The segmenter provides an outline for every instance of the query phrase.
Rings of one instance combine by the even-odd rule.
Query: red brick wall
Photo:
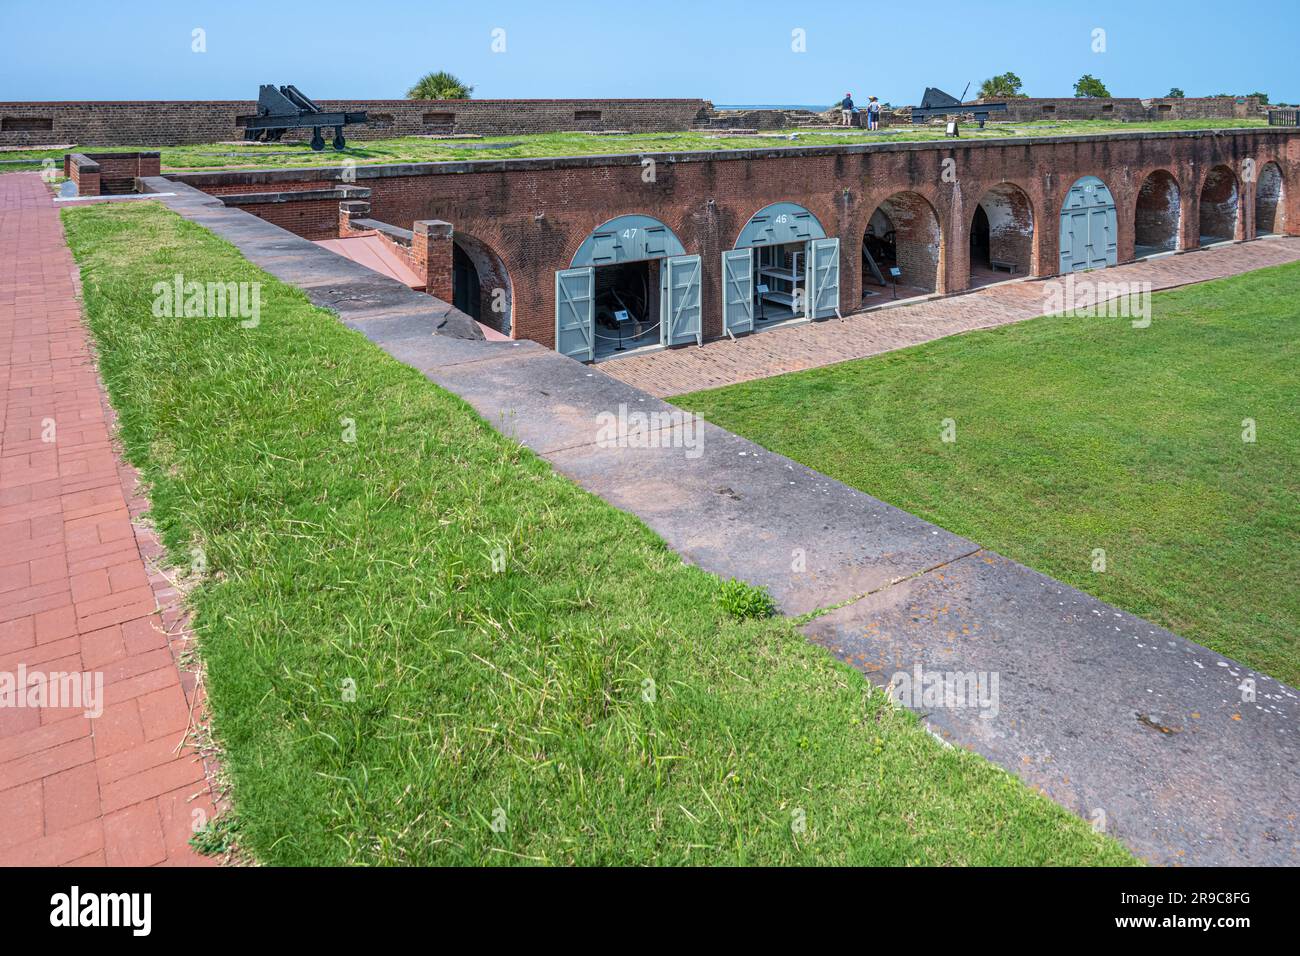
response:
[[[1067,98],[1020,98],[992,99],[988,102],[1005,102],[1008,107],[1007,113],[990,113],[990,122],[1023,122],[1035,120],[1111,120],[1133,122],[1185,119],[1227,119],[1263,116],[1260,103],[1256,97],[1245,97],[1240,103],[1233,97],[1180,98]]]
[[[689,254],[702,255],[705,337],[721,336],[720,259],[751,216],[770,203],[788,201],[803,205],[817,216],[827,234],[841,239],[841,309],[853,312],[861,301],[860,244],[868,219],[880,203],[899,192],[911,192],[933,207],[939,228],[938,263],[927,253],[941,292],[958,292],[969,285],[969,226],[978,200],[1002,182],[1012,182],[1027,198],[1035,227],[1031,243],[1035,275],[1054,275],[1059,259],[1059,211],[1071,184],[1083,175],[1097,175],[1107,183],[1116,202],[1120,261],[1133,258],[1138,197],[1145,178],[1156,169],[1168,169],[1181,185],[1184,248],[1195,247],[1200,184],[1206,172],[1220,163],[1240,171],[1244,159],[1278,162],[1289,186],[1300,182],[1300,135],[1277,127],[1228,132],[1175,132],[970,142],[803,147],[664,155],[656,156],[652,179],[638,156],[432,164],[419,167],[358,167],[357,186],[369,188],[373,218],[408,229],[417,219],[441,219],[499,259],[509,277],[515,336],[554,344],[554,271],[568,267],[578,246],[595,227],[618,215],[639,213],[659,219],[675,232]],[[238,175],[268,191],[282,187],[277,178],[336,183],[341,170],[242,172]],[[1299,188],[1285,191],[1287,230],[1297,235]],[[1253,228],[1254,192],[1251,184],[1242,195],[1243,229]],[[221,173],[175,176],[201,189],[221,181]],[[337,230],[337,206],[329,212],[330,229]]]
[[[123,194],[134,192],[136,177],[159,176],[160,158],[157,152],[134,152],[112,153],[97,152],[93,153],[64,153],[64,175],[75,180],[78,185],[80,195]],[[95,173],[93,181],[91,177],[92,166]],[[82,157],[79,164],[73,157]]]
[[[101,194],[101,171],[98,162],[82,154],[65,154],[64,169],[66,177],[70,179],[77,189],[77,196],[97,196]]]
[[[371,115],[369,124],[348,126],[344,134],[352,140],[453,132],[498,135],[589,129],[623,129],[631,131],[688,130],[712,108],[705,99],[550,100],[402,100],[317,100],[323,111],[368,111]],[[154,146],[221,142],[243,138],[235,118],[256,112],[256,101],[166,101],[0,102],[0,145],[71,143],[93,146]],[[297,130],[286,138],[310,139],[310,132]],[[600,119],[577,119],[578,115],[598,113]]]
[[[263,193],[269,191],[265,183],[248,182],[248,183],[231,182],[203,187],[205,192],[218,196]],[[274,187],[274,191],[282,192],[316,190],[322,188],[322,183],[318,181],[288,181],[286,182],[277,182]]]
[[[327,198],[282,202],[274,202],[240,205],[240,209],[281,227],[299,236],[313,241],[337,238],[339,231],[339,197],[332,196]]]

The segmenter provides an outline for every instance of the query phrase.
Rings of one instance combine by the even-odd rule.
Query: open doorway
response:
[[[969,288],[978,288],[998,282],[1025,277],[1033,273],[1033,251],[1035,224],[1031,203],[1027,194],[1016,185],[1005,182],[991,187],[979,199],[972,216],[969,245]]]
[[[702,342],[701,268],[699,255],[686,255],[680,240],[665,224],[649,216],[632,214],[610,220],[595,229],[582,241],[568,269],[555,272],[556,350],[576,360],[586,362],[623,357],[639,351]]]
[[[508,337],[511,333],[513,320],[513,292],[510,277],[502,259],[489,245],[471,234],[458,231],[453,235],[453,304],[485,327]]]
[[[969,252],[973,282],[975,269],[991,270],[991,245],[990,224],[988,216],[982,205],[977,205],[972,221],[969,246]]]
[[[863,295],[862,308],[869,308],[894,300],[930,295],[938,289],[941,233],[938,217],[928,200],[914,192],[900,192],[889,197],[874,210],[865,229],[862,242]]]
[[[659,296],[659,260],[643,260],[595,267],[595,359],[598,360],[642,348],[661,345]]]
[[[746,222],[732,250],[723,251],[721,275],[724,331],[733,335],[766,330],[787,323],[808,321],[839,313],[839,239],[827,238],[821,223],[807,208],[791,202],[778,202],[763,208]]]
[[[795,319],[807,319],[807,303],[806,272],[807,260],[806,241],[754,248],[756,283],[756,298],[754,320],[754,329],[758,331]]]
[[[453,243],[453,303],[456,308],[478,320],[481,312],[481,279],[472,261],[464,251],[460,244]]]

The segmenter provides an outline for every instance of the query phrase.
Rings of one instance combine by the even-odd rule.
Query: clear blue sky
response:
[[[152,2],[144,0],[66,0],[52,5],[23,0],[0,0],[0,99],[251,99],[261,82],[294,83],[315,98],[398,98],[421,72],[444,67],[475,86],[475,97],[575,97],[700,96],[722,103],[831,103],[847,89],[863,100],[869,93],[896,104],[916,102],[928,84],[959,95],[966,84],[1009,69],[1020,75],[1030,96],[1071,95],[1074,80],[1086,72],[1100,77],[1115,96],[1159,96],[1178,85],[1189,95],[1266,91],[1274,101],[1300,101],[1296,43],[1300,38],[1300,4],[1294,0],[1126,2],[919,0],[904,3],[701,0],[474,2],[375,0]],[[206,30],[207,53],[191,52],[193,29]],[[491,51],[493,28],[505,29],[505,53]],[[807,52],[791,51],[794,29],[805,30]],[[1092,52],[1095,28],[1106,30],[1106,53]]]

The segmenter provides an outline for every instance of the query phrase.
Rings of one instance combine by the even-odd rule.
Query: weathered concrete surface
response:
[[[487,361],[470,366],[436,367],[425,369],[431,380],[464,398],[496,427],[542,455],[566,448],[594,443],[598,438],[600,411],[617,417],[620,407],[632,413],[682,417],[679,409],[539,345],[525,354],[512,351],[507,359]]]
[[[1087,819],[1099,821],[1142,856],[1162,864],[1295,864],[1300,857],[1300,764],[1300,694],[1281,683],[996,554],[983,550],[934,572],[913,578],[812,621],[805,632],[883,687],[899,672],[998,674],[996,706],[921,706],[927,724],[942,737],[985,755]],[[1240,686],[1246,678],[1256,681],[1256,701],[1243,704]]]
[[[978,546],[715,426],[704,424],[701,429],[681,425],[657,434],[659,447],[608,448],[591,443],[547,455],[559,471],[618,507],[637,515],[688,560],[722,577],[733,577],[768,588],[786,614],[800,614],[837,604],[974,552]],[[687,441],[700,445],[698,458]]]
[[[1087,818],[1104,821],[1107,829],[1154,863],[1300,864],[1295,818],[1300,809],[1300,693],[1248,669],[716,427],[667,418],[638,429],[631,413],[672,413],[674,409],[627,385],[531,343],[473,341],[432,334],[427,316],[343,296],[332,301],[345,323],[466,400],[503,431],[540,452],[561,472],[616,506],[637,515],[687,559],[714,573],[767,586],[788,614],[853,602],[806,625],[808,635],[883,684],[898,670],[987,672],[999,675],[998,716],[982,718],[970,707],[919,708],[939,736],[984,754]],[[274,226],[249,216],[255,230],[219,219],[219,232],[286,275],[296,271],[272,252]],[[352,264],[329,253],[338,265],[338,283],[307,266],[298,272],[308,288],[347,288]],[[162,200],[199,222],[212,221],[206,205]],[[1238,683],[1253,675],[1258,686],[1256,703],[1242,704]],[[621,405],[629,431],[612,436],[601,427],[619,419]]]

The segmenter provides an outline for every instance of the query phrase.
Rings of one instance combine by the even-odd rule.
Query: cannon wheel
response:
[[[342,127],[338,127],[335,131],[335,135],[332,144],[335,151],[343,151],[346,145],[346,141],[344,135]]]
[[[319,127],[314,127],[310,145],[311,149],[318,152],[323,150],[325,143]]]

